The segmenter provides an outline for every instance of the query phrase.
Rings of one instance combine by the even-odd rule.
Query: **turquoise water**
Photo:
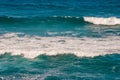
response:
[[[118,80],[120,79],[119,75],[120,75],[120,55],[116,54],[113,55],[99,56],[92,58],[82,57],[84,58],[79,58],[73,55],[63,55],[51,56],[41,55],[33,59],[28,59],[24,58],[21,56],[11,56],[10,54],[0,55],[0,63],[1,65],[0,70],[1,74],[0,72],[1,79],[6,79],[23,80],[29,79],[34,80],[43,80],[41,79],[48,80],[84,80],[82,79],[89,80]]]
[[[94,25],[84,21],[82,17],[77,17],[61,16],[44,17],[28,17],[30,18],[26,17],[25,18],[23,17],[13,17],[3,16],[0,18],[1,28],[0,26],[1,33],[19,32],[24,33],[30,35],[49,36],[65,36],[82,37],[100,37],[109,36],[113,35],[118,36],[120,35],[120,30],[119,25],[117,25],[113,27],[101,25]],[[49,33],[53,33],[54,34],[49,34]]]
[[[98,22],[100,17],[105,18],[100,22],[104,22],[104,19],[109,18],[108,22],[110,23],[118,21],[120,23],[120,14],[119,16],[120,8],[120,0],[98,0],[100,1],[94,0],[65,0],[67,1],[61,0],[4,0],[0,0],[0,58],[0,79],[3,80],[120,80],[120,24],[115,25],[98,25],[85,21],[84,18],[85,16],[90,17],[97,17],[97,20],[93,21],[93,22],[97,21]],[[115,17],[115,19],[110,18],[110,17]]]

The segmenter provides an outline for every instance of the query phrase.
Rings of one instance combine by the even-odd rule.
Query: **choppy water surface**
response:
[[[67,1],[59,0],[18,0],[0,0],[0,58],[0,79],[5,80],[120,80],[120,22],[120,17],[119,13],[120,11],[120,7],[119,9],[120,4],[119,0],[112,0],[106,1],[102,0],[96,1],[98,0],[65,0]]]

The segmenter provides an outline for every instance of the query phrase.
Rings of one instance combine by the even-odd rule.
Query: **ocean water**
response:
[[[120,0],[0,0],[0,80],[120,80],[120,13],[119,15],[120,9]]]

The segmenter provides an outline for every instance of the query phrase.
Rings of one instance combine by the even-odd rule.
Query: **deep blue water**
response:
[[[0,15],[13,16],[54,16],[52,15],[61,16],[107,16],[105,17],[112,16],[116,16],[120,17],[118,13],[119,13],[120,9],[120,5],[119,0],[105,0],[107,1],[101,0],[98,1],[94,0],[65,0],[67,1],[61,0],[54,0],[56,1],[50,0],[19,0],[21,1],[17,0],[1,0],[0,5],[1,3],[0,8]]]
[[[95,25],[84,21],[83,17],[85,16],[94,17],[115,17],[120,18],[120,1],[118,0],[0,0],[0,40],[0,44],[2,47],[0,47],[0,54],[3,51],[7,52],[3,47],[10,48],[7,46],[13,46],[17,44],[18,43],[14,42],[11,44],[6,45],[1,41],[3,40],[1,37],[5,34],[16,33],[20,33],[19,37],[22,37],[26,35],[32,36],[47,37],[53,37],[53,39],[57,37],[73,37],[81,39],[84,37],[95,39],[93,38],[102,38],[113,37],[118,37],[119,40],[120,38],[120,25],[109,26],[103,25]],[[104,56],[84,57],[80,57],[73,55],[75,54],[58,55],[54,56],[42,55],[37,56],[33,59],[25,58],[24,57],[19,55],[15,56],[11,54],[5,53],[7,54],[0,55],[0,79],[5,80],[120,80],[120,47],[117,51],[112,54],[108,54]],[[12,36],[9,41],[12,42]],[[119,43],[114,46],[116,47],[120,44]],[[9,39],[5,37],[4,40]],[[35,44],[33,43],[33,45],[37,45]]]

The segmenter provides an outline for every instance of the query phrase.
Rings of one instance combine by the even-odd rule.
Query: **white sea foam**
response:
[[[120,19],[115,17],[104,18],[98,17],[84,17],[84,21],[92,23],[98,25],[116,25],[120,24]]]
[[[72,53],[76,55],[76,56],[83,57],[81,56],[91,57],[101,55],[116,53],[120,53],[120,37],[118,36],[113,36],[105,38],[84,38],[66,37],[43,37],[35,36],[31,37],[29,36],[19,37],[18,34],[14,33],[9,33],[0,36],[0,53],[2,54],[6,52],[11,52],[13,56],[14,55],[18,55],[23,54],[25,58],[26,57],[29,58],[33,58],[41,54],[52,55],[62,54],[67,53],[65,54]]]

